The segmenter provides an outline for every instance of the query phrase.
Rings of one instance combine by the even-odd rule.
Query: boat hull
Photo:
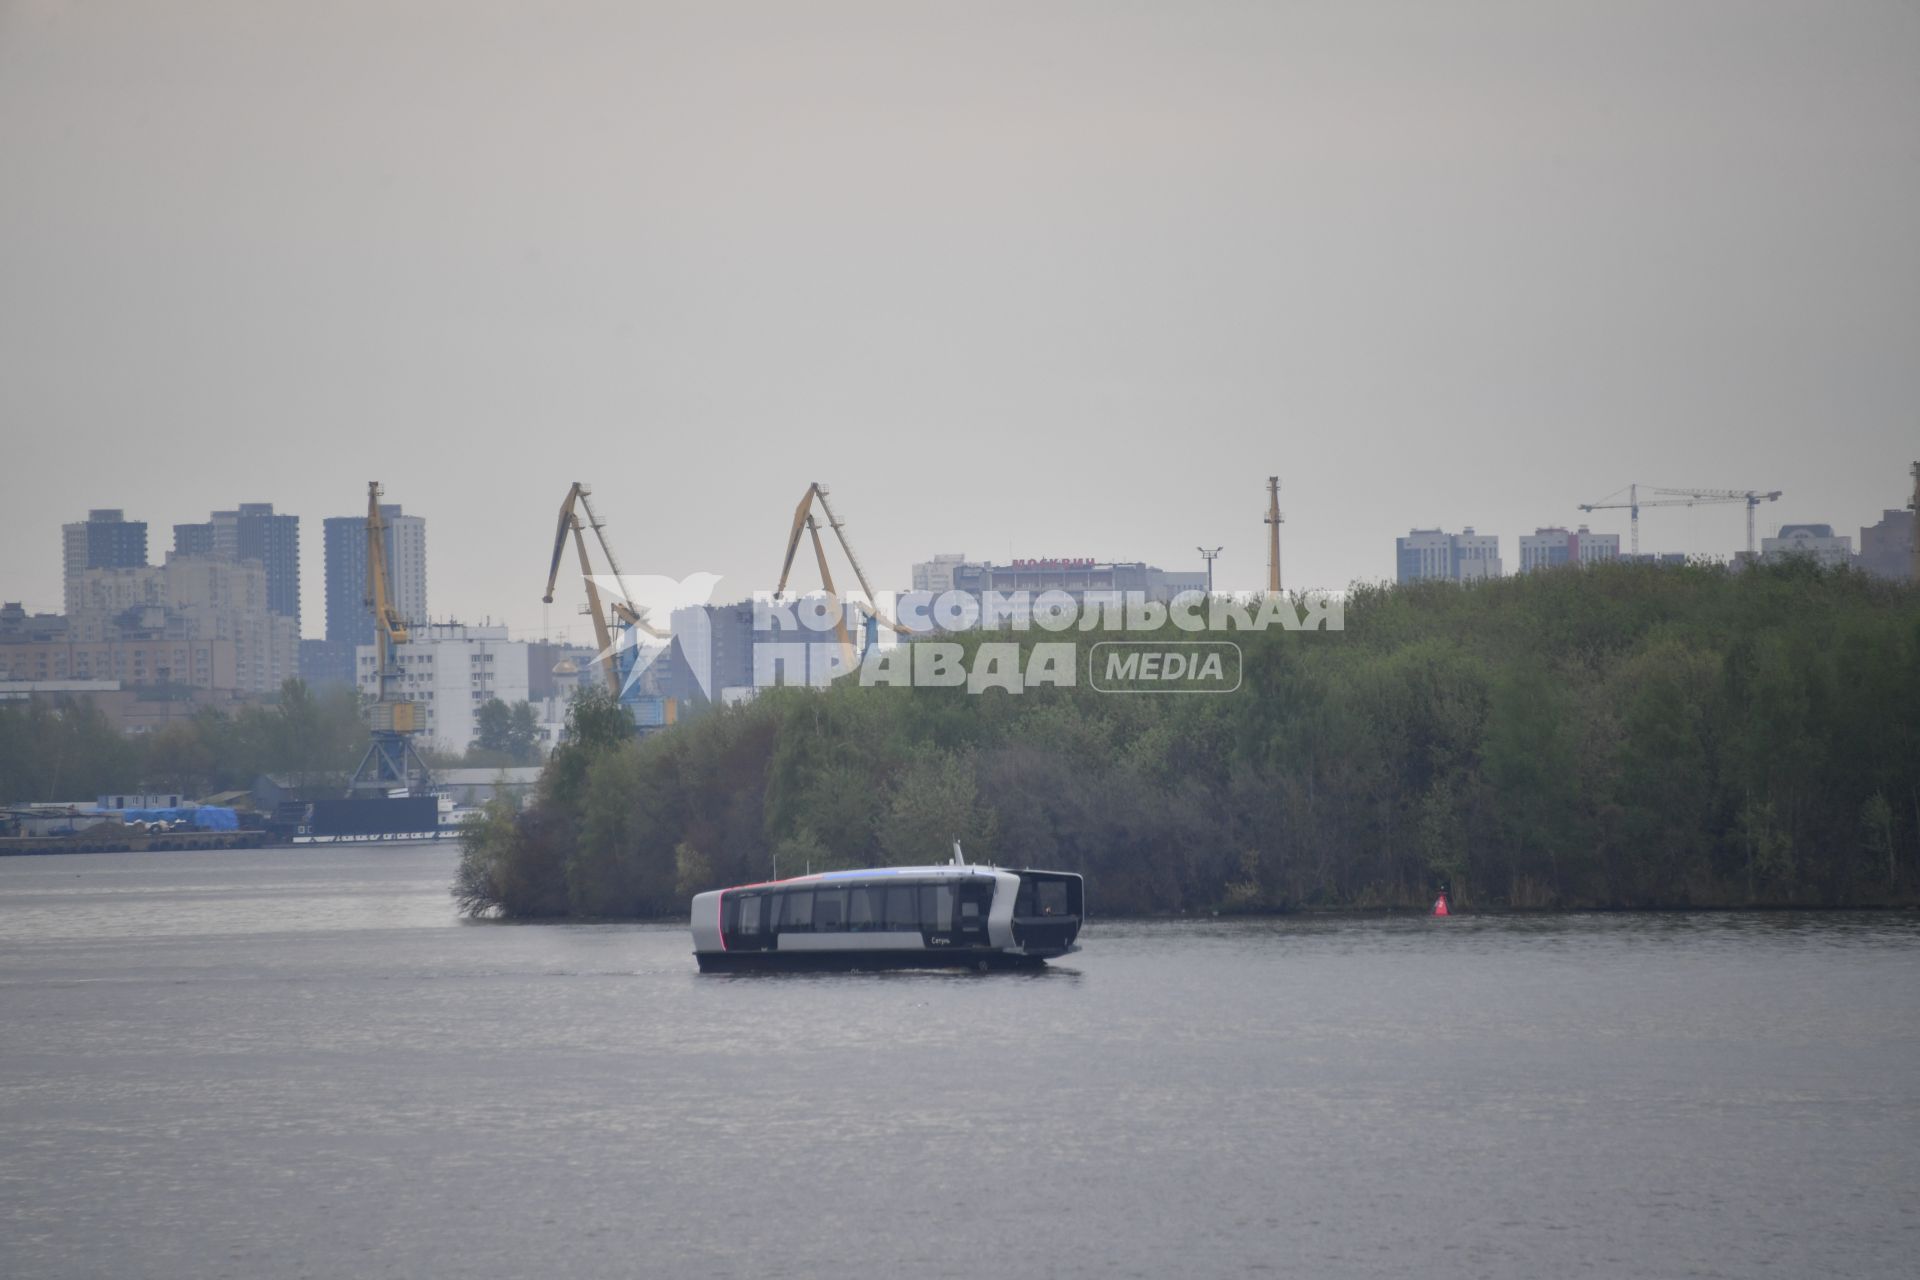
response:
[[[982,948],[930,950],[883,950],[731,951],[694,953],[701,972],[726,973],[761,972],[831,972],[944,969],[979,970],[1029,970],[1043,967],[1047,960],[1066,953],[1044,956]]]

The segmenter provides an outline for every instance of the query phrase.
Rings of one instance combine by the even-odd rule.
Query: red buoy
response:
[[[1438,917],[1450,916],[1446,895],[1443,891],[1437,898],[1431,914]]]

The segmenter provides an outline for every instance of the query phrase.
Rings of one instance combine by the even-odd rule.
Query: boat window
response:
[[[886,891],[886,928],[891,931],[917,931],[920,927],[917,897],[914,885],[890,885]]]
[[[1045,916],[1063,916],[1072,914],[1069,896],[1069,883],[1065,880],[1042,880],[1030,882],[1034,886],[1035,909],[1034,914]]]
[[[884,915],[884,886],[852,886],[850,893],[848,926],[851,931],[872,931],[880,928]]]
[[[1017,917],[1027,917],[1036,914],[1035,901],[1035,880],[1023,877],[1016,899],[1014,914]]]
[[[788,890],[781,893],[782,903],[776,927],[779,932],[808,932],[813,928],[814,893],[810,890]]]
[[[760,935],[762,922],[764,901],[761,895],[749,895],[740,899],[739,918],[739,932],[744,938]]]
[[[985,927],[985,918],[994,893],[994,885],[976,879],[963,882],[958,889],[959,928],[964,931],[971,930],[976,931]]]
[[[843,888],[820,889],[814,894],[813,927],[815,932],[836,932],[845,929],[847,905],[847,890]]]
[[[942,883],[920,886],[920,914],[923,927],[939,932],[950,932],[953,927],[953,891],[950,884]]]

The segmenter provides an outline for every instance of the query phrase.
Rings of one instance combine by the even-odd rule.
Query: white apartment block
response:
[[[1852,538],[1847,535],[1835,535],[1830,524],[1784,524],[1775,536],[1761,539],[1762,559],[1774,562],[1792,556],[1809,557],[1825,567],[1845,567],[1851,563],[1853,555]]]
[[[397,659],[402,676],[401,691],[407,700],[421,704],[423,735],[438,750],[454,753],[466,751],[475,735],[477,710],[493,697],[509,705],[529,699],[529,644],[509,639],[507,627],[443,623],[413,628],[408,642],[397,648]],[[378,653],[375,645],[361,645],[356,648],[356,684],[369,698],[378,694]]]
[[[395,606],[411,627],[427,621],[426,520],[421,516],[396,515],[387,520],[392,544],[392,559],[388,570]]]
[[[1539,528],[1531,535],[1522,535],[1519,539],[1519,571],[1523,573],[1570,564],[1584,565],[1620,559],[1620,539],[1618,534],[1594,534],[1584,524],[1574,531],[1559,527]]]
[[[966,563],[965,553],[938,553],[929,561],[916,563],[912,567],[912,590],[919,592],[928,592],[938,595],[954,589],[954,572],[956,567]]]
[[[1480,535],[1469,525],[1457,534],[1435,529],[1412,529],[1407,536],[1396,539],[1396,581],[1404,583],[1424,579],[1443,579],[1461,582],[1502,576],[1503,568],[1499,553],[1498,535]]]

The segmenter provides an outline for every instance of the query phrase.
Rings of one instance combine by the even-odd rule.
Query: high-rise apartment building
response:
[[[915,563],[912,567],[912,589],[937,595],[953,589],[955,569],[967,563],[964,553],[938,553],[929,561]]]
[[[83,570],[74,587],[75,606],[58,633],[24,637],[33,643],[8,646],[6,667],[33,672],[29,679],[116,679],[127,687],[180,686],[251,696],[271,694],[297,672],[298,644],[292,618],[270,611],[264,563],[220,556],[173,555],[164,567],[136,566]]]
[[[366,520],[364,516],[330,517],[323,522],[326,584],[326,639],[333,642],[355,646],[373,643],[373,620],[366,603],[368,589]],[[425,518],[405,515],[398,504],[380,507],[387,527],[385,553],[395,607],[410,626],[423,626],[428,620]]]
[[[267,606],[272,612],[293,619],[297,634],[300,621],[299,517],[289,514],[275,514],[272,503],[243,503],[233,510],[212,512],[207,522],[174,525],[174,555],[209,556],[258,561],[266,568]]]
[[[176,524],[173,528],[173,553],[177,555],[209,556],[214,554],[215,541],[213,526],[210,522]]]
[[[105,568],[138,568],[148,565],[147,524],[143,521],[126,521],[122,509],[93,509],[86,520],[63,525],[63,576],[65,588],[64,607],[71,614],[77,605],[81,577],[87,570]]]
[[[1915,512],[1902,509],[1885,509],[1880,521],[1875,524],[1861,527],[1858,562],[1862,570],[1875,576],[1897,580],[1907,580],[1912,574],[1912,552],[1915,533]]]
[[[1594,534],[1583,524],[1574,532],[1561,527],[1538,528],[1533,535],[1522,535],[1519,540],[1520,563],[1519,571],[1523,573],[1563,565],[1586,565],[1598,562],[1617,560],[1620,555],[1620,539],[1618,534]]]
[[[1498,535],[1479,535],[1470,525],[1457,534],[1437,529],[1411,529],[1408,536],[1396,538],[1396,580],[1401,584],[1430,578],[1460,582],[1501,577],[1503,570],[1499,554]]]
[[[276,692],[284,681],[299,675],[299,640],[296,619],[271,607],[272,589],[265,563],[254,557],[172,555],[164,568],[168,609],[189,636],[202,641],[230,641],[234,646],[234,688],[243,693],[258,695]]]

